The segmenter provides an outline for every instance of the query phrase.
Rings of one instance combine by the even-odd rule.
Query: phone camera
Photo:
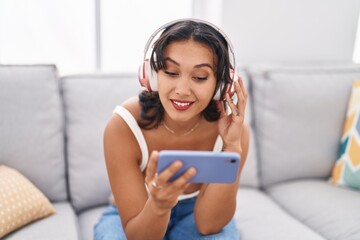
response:
[[[230,162],[232,163],[236,163],[236,159],[231,159]]]

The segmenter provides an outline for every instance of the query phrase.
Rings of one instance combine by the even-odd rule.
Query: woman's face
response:
[[[214,58],[213,52],[209,46],[190,40],[171,42],[165,49],[164,54],[167,68],[159,70],[158,75],[158,86],[159,96],[167,115],[172,119],[178,121],[186,121],[199,116],[209,103],[214,93],[216,85]]]

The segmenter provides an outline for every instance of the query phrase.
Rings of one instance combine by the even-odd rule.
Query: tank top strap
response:
[[[118,106],[117,105],[113,112],[121,117],[127,124],[131,130],[135,137],[139,145],[141,151],[142,157],[140,167],[141,171],[144,171],[147,165],[148,161],[148,157],[149,157],[147,144],[143,134],[136,120],[133,116],[127,109],[122,106]]]
[[[221,152],[223,147],[223,141],[220,135],[219,134],[215,142],[213,149],[214,152]]]

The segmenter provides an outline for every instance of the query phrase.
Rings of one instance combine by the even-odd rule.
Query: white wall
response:
[[[223,3],[223,29],[229,36],[235,47],[238,63],[242,64],[275,62],[298,63],[333,62],[351,62],[353,51],[358,15],[360,11],[360,0],[224,0]]]
[[[61,73],[64,68],[66,72],[92,72],[95,68],[95,53],[94,49],[95,43],[94,24],[94,1],[82,0],[73,1],[71,0],[38,0],[34,1],[24,0],[0,0],[0,64],[51,64],[56,63]]]
[[[56,64],[61,75],[91,73],[99,71],[106,72],[137,72],[139,66],[143,60],[145,43],[153,32],[162,25],[177,18],[191,17],[193,0],[175,0],[168,4],[169,0],[154,0],[150,1],[138,0],[127,1],[113,0],[75,0],[0,0],[0,64]]]

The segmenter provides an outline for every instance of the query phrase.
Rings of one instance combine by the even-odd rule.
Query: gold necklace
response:
[[[186,136],[193,132],[199,125],[200,123],[200,119],[195,125],[194,127],[193,127],[189,130],[183,134],[179,134],[177,133],[165,124],[164,120],[162,123],[162,124],[165,128],[166,130],[175,135],[182,136],[180,137]]]

